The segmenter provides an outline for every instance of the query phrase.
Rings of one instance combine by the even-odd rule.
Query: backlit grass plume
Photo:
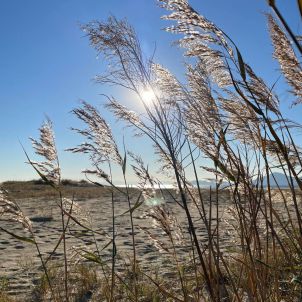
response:
[[[111,130],[106,122],[95,107],[83,101],[82,103],[82,107],[73,110],[72,112],[81,120],[87,125],[87,129],[82,130],[73,128],[73,130],[77,132],[86,138],[86,142],[82,143],[78,147],[69,149],[67,150],[77,153],[88,153],[92,161],[96,165],[106,161],[112,161],[120,165],[122,165],[123,160],[118,150],[118,148],[113,137]]]
[[[26,230],[32,233],[32,224],[29,218],[25,216],[19,206],[14,202],[10,200],[7,194],[4,190],[0,189],[0,221],[8,221],[17,222],[21,224],[25,230]]]
[[[267,15],[268,20],[270,32],[271,37],[274,48],[274,56],[278,61],[280,65],[282,72],[288,83],[292,89],[292,93],[298,98],[294,101],[294,105],[302,102],[302,90],[301,86],[302,80],[302,70],[301,65],[296,55],[292,44],[287,36],[274,19],[271,15]]]
[[[48,118],[39,129],[40,133],[40,139],[38,140],[30,137],[35,153],[45,159],[43,160],[45,161],[39,162],[29,161],[37,170],[42,178],[44,177],[44,180],[58,184],[60,183],[61,175],[58,157],[53,129],[51,120]]]

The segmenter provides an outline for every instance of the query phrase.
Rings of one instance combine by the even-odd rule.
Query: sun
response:
[[[141,93],[141,96],[143,100],[146,104],[147,105],[152,105],[156,98],[156,96],[153,90],[149,88],[148,89],[144,89]]]

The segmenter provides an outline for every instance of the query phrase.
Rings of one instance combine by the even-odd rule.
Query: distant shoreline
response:
[[[58,198],[58,193],[53,188],[42,180],[32,180],[28,181],[6,181],[1,183],[0,187],[8,192],[10,197],[15,199],[34,198]],[[89,199],[101,197],[110,192],[112,187],[104,185],[103,187],[87,181],[62,180],[62,192],[64,197],[80,199]],[[130,185],[129,188],[133,193],[137,192],[139,190],[135,185]],[[169,186],[165,187],[163,186],[160,190],[170,190],[174,191],[176,189]],[[210,186],[200,186],[202,191],[206,191],[210,190]],[[285,186],[280,186],[280,189],[284,190],[288,190],[290,188]],[[279,189],[275,185],[272,189]],[[216,188],[212,185],[212,189]],[[196,185],[193,186],[197,189]],[[121,188],[123,186],[118,186]]]

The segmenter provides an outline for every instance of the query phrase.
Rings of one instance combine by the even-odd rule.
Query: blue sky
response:
[[[101,58],[96,59],[96,54],[79,26],[92,20],[104,20],[111,14],[119,18],[126,18],[136,28],[144,51],[147,55],[152,52],[156,43],[156,60],[168,68],[178,76],[182,78],[182,51],[170,45],[177,37],[161,30],[168,22],[159,19],[166,12],[156,6],[156,0],[61,0],[0,0],[0,25],[1,45],[0,68],[0,97],[1,107],[0,130],[1,145],[0,154],[0,181],[11,179],[28,179],[37,178],[33,170],[25,163],[26,159],[19,142],[20,140],[29,154],[34,155],[27,137],[38,137],[38,130],[46,114],[53,120],[63,171],[63,177],[79,179],[81,170],[89,166],[88,160],[62,151],[67,148],[74,146],[82,140],[68,128],[79,125],[70,112],[83,99],[96,105],[100,105],[105,101],[101,94],[105,93],[116,96],[122,103],[134,109],[137,105],[127,93],[93,83],[93,77],[103,71],[105,65]],[[270,59],[272,52],[264,13],[269,11],[265,0],[244,1],[240,0],[191,0],[191,5],[198,11],[214,22],[228,33],[238,45],[245,60],[254,67],[255,71],[271,84],[279,77],[276,71],[278,65]],[[301,34],[301,23],[298,18],[295,1],[278,0],[277,3],[295,31]],[[287,115],[300,122],[301,107],[297,107],[293,110],[289,110],[289,95],[280,83],[282,105]],[[136,141],[129,139],[129,145],[152,162],[152,149],[147,147],[143,140]],[[122,137],[121,125],[116,125],[111,116],[104,113],[119,141]]]

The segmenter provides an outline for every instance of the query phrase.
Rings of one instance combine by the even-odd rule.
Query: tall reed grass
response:
[[[86,129],[72,129],[82,136],[84,143],[68,150],[75,153],[88,154],[93,168],[83,172],[97,186],[108,185],[111,189],[112,230],[108,244],[100,248],[96,240],[94,248],[85,246],[76,251],[77,255],[98,265],[103,277],[97,289],[91,288],[91,301],[167,301],[302,301],[302,257],[301,178],[302,165],[300,148],[295,142],[295,129],[301,126],[284,117],[280,109],[278,95],[254,71],[245,61],[234,41],[221,29],[193,9],[186,0],[160,0],[158,4],[172,13],[162,18],[175,22],[166,30],[183,36],[178,42],[189,59],[185,66],[186,83],[182,83],[164,67],[144,57],[134,29],[125,21],[111,17],[105,22],[92,22],[82,27],[92,46],[108,63],[108,73],[98,77],[96,82],[120,86],[136,94],[144,108],[144,113],[137,113],[127,108],[108,95],[106,108],[138,133],[151,141],[160,160],[160,172],[176,184],[177,196],[169,189],[163,197],[172,199],[186,218],[186,224],[181,224],[168,205],[156,205],[146,214],[163,233],[162,238],[154,235],[151,229],[135,229],[134,212],[147,201],[153,200],[163,193],[159,179],[151,174],[142,158],[116,143],[111,130],[97,108],[83,101],[80,107],[73,110],[73,114],[83,122]],[[72,301],[73,297],[70,289],[71,269],[66,249],[65,234],[68,224],[72,221],[94,236],[97,232],[83,220],[74,200],[66,200],[62,194],[61,173],[51,124],[48,120],[40,129],[40,140],[32,140],[36,153],[44,158],[44,162],[29,161],[42,179],[56,190],[59,197],[58,207],[61,211],[61,236],[56,248],[62,244],[64,248],[63,271],[64,288],[56,292],[57,288],[48,266],[49,261],[40,255],[50,299],[54,301]],[[301,44],[286,22],[274,1],[268,1],[276,17],[268,13],[267,19],[274,50],[273,56],[280,62],[280,72],[287,82],[293,97],[293,106],[300,105],[302,93]],[[136,232],[145,232],[162,254],[169,255],[175,274],[169,279],[140,268],[136,248]],[[117,242],[115,198],[120,193],[127,204],[131,234],[132,254],[122,274],[116,270]],[[1,215],[22,223],[31,234],[31,238],[18,238],[34,243],[39,251],[28,221],[16,205],[3,195],[1,201]],[[206,192],[199,186],[200,166],[215,178],[215,184]],[[134,197],[129,191],[127,172],[131,167],[138,178],[138,194]],[[283,172],[287,180],[286,189],[272,183],[276,169]],[[112,167],[119,167],[124,187],[116,187],[112,173]],[[102,260],[100,249],[111,249],[111,265]],[[152,91],[152,100],[147,102],[143,95],[145,90]],[[227,236],[234,246],[226,248],[224,244]],[[199,154],[211,161],[211,165],[205,165]],[[186,175],[195,175],[194,187]],[[201,229],[206,232],[206,239],[202,241]],[[198,213],[198,219],[192,215],[192,208]],[[226,223],[231,231],[225,232]],[[229,218],[224,222],[225,212]]]

